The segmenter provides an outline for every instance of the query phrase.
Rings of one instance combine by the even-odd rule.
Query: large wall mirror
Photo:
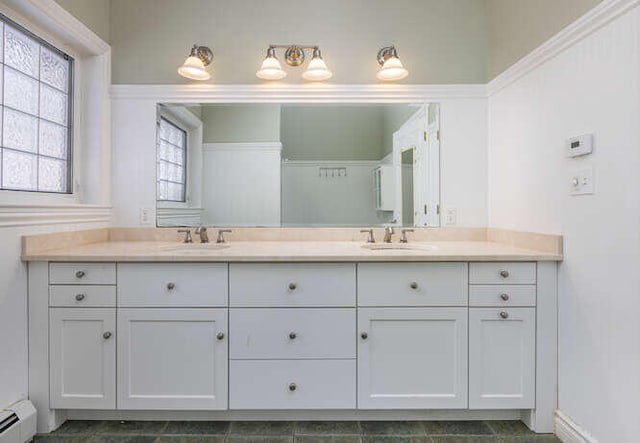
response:
[[[439,227],[439,104],[415,102],[386,104],[356,103],[307,103],[159,104],[157,110],[157,226],[300,227],[356,227],[385,225],[431,227]]]

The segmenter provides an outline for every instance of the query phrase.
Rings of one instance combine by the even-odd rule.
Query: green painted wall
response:
[[[224,104],[222,105],[202,105],[201,112],[203,124],[203,142],[280,142],[280,104]]]

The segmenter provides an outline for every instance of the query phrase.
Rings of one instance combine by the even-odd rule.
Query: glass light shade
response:
[[[379,80],[388,81],[392,81],[399,80],[403,79],[408,76],[408,72],[403,66],[399,58],[392,56],[387,59],[380,70],[376,75]]]
[[[196,56],[188,56],[183,65],[178,68],[178,73],[184,77],[191,79],[198,80],[207,80],[212,77],[206,69],[201,59]]]
[[[266,80],[279,80],[286,77],[287,73],[283,70],[278,59],[274,56],[268,56],[263,61],[260,69],[256,72],[256,76],[261,79]]]
[[[317,56],[310,61],[307,70],[301,75],[305,80],[312,81],[322,81],[332,78],[332,72],[327,68],[326,64],[322,58]]]

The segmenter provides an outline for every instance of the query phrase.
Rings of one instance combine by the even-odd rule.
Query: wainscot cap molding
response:
[[[606,25],[632,8],[640,4],[640,0],[603,0],[603,1],[541,45],[500,74],[488,83],[488,96],[493,95],[570,47]]]
[[[111,218],[111,206],[70,204],[71,205],[4,205],[0,206],[0,228],[43,225],[62,224],[95,223],[108,223]]]
[[[111,98],[115,100],[122,99],[145,99],[166,102],[195,103],[241,103],[245,102],[284,103],[289,102],[302,103],[306,102],[323,103],[391,103],[418,100],[435,100],[481,98],[487,98],[486,84],[449,85],[289,85],[285,86],[268,84],[251,85],[128,85],[111,85]]]

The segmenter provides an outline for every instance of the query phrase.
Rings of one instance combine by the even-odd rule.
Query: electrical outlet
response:
[[[141,207],[139,210],[139,221],[140,225],[146,225],[150,224],[150,219],[149,208],[145,207]]]
[[[456,225],[456,223],[457,213],[456,208],[446,208],[445,213],[445,221],[444,219],[445,225],[451,226]]]

